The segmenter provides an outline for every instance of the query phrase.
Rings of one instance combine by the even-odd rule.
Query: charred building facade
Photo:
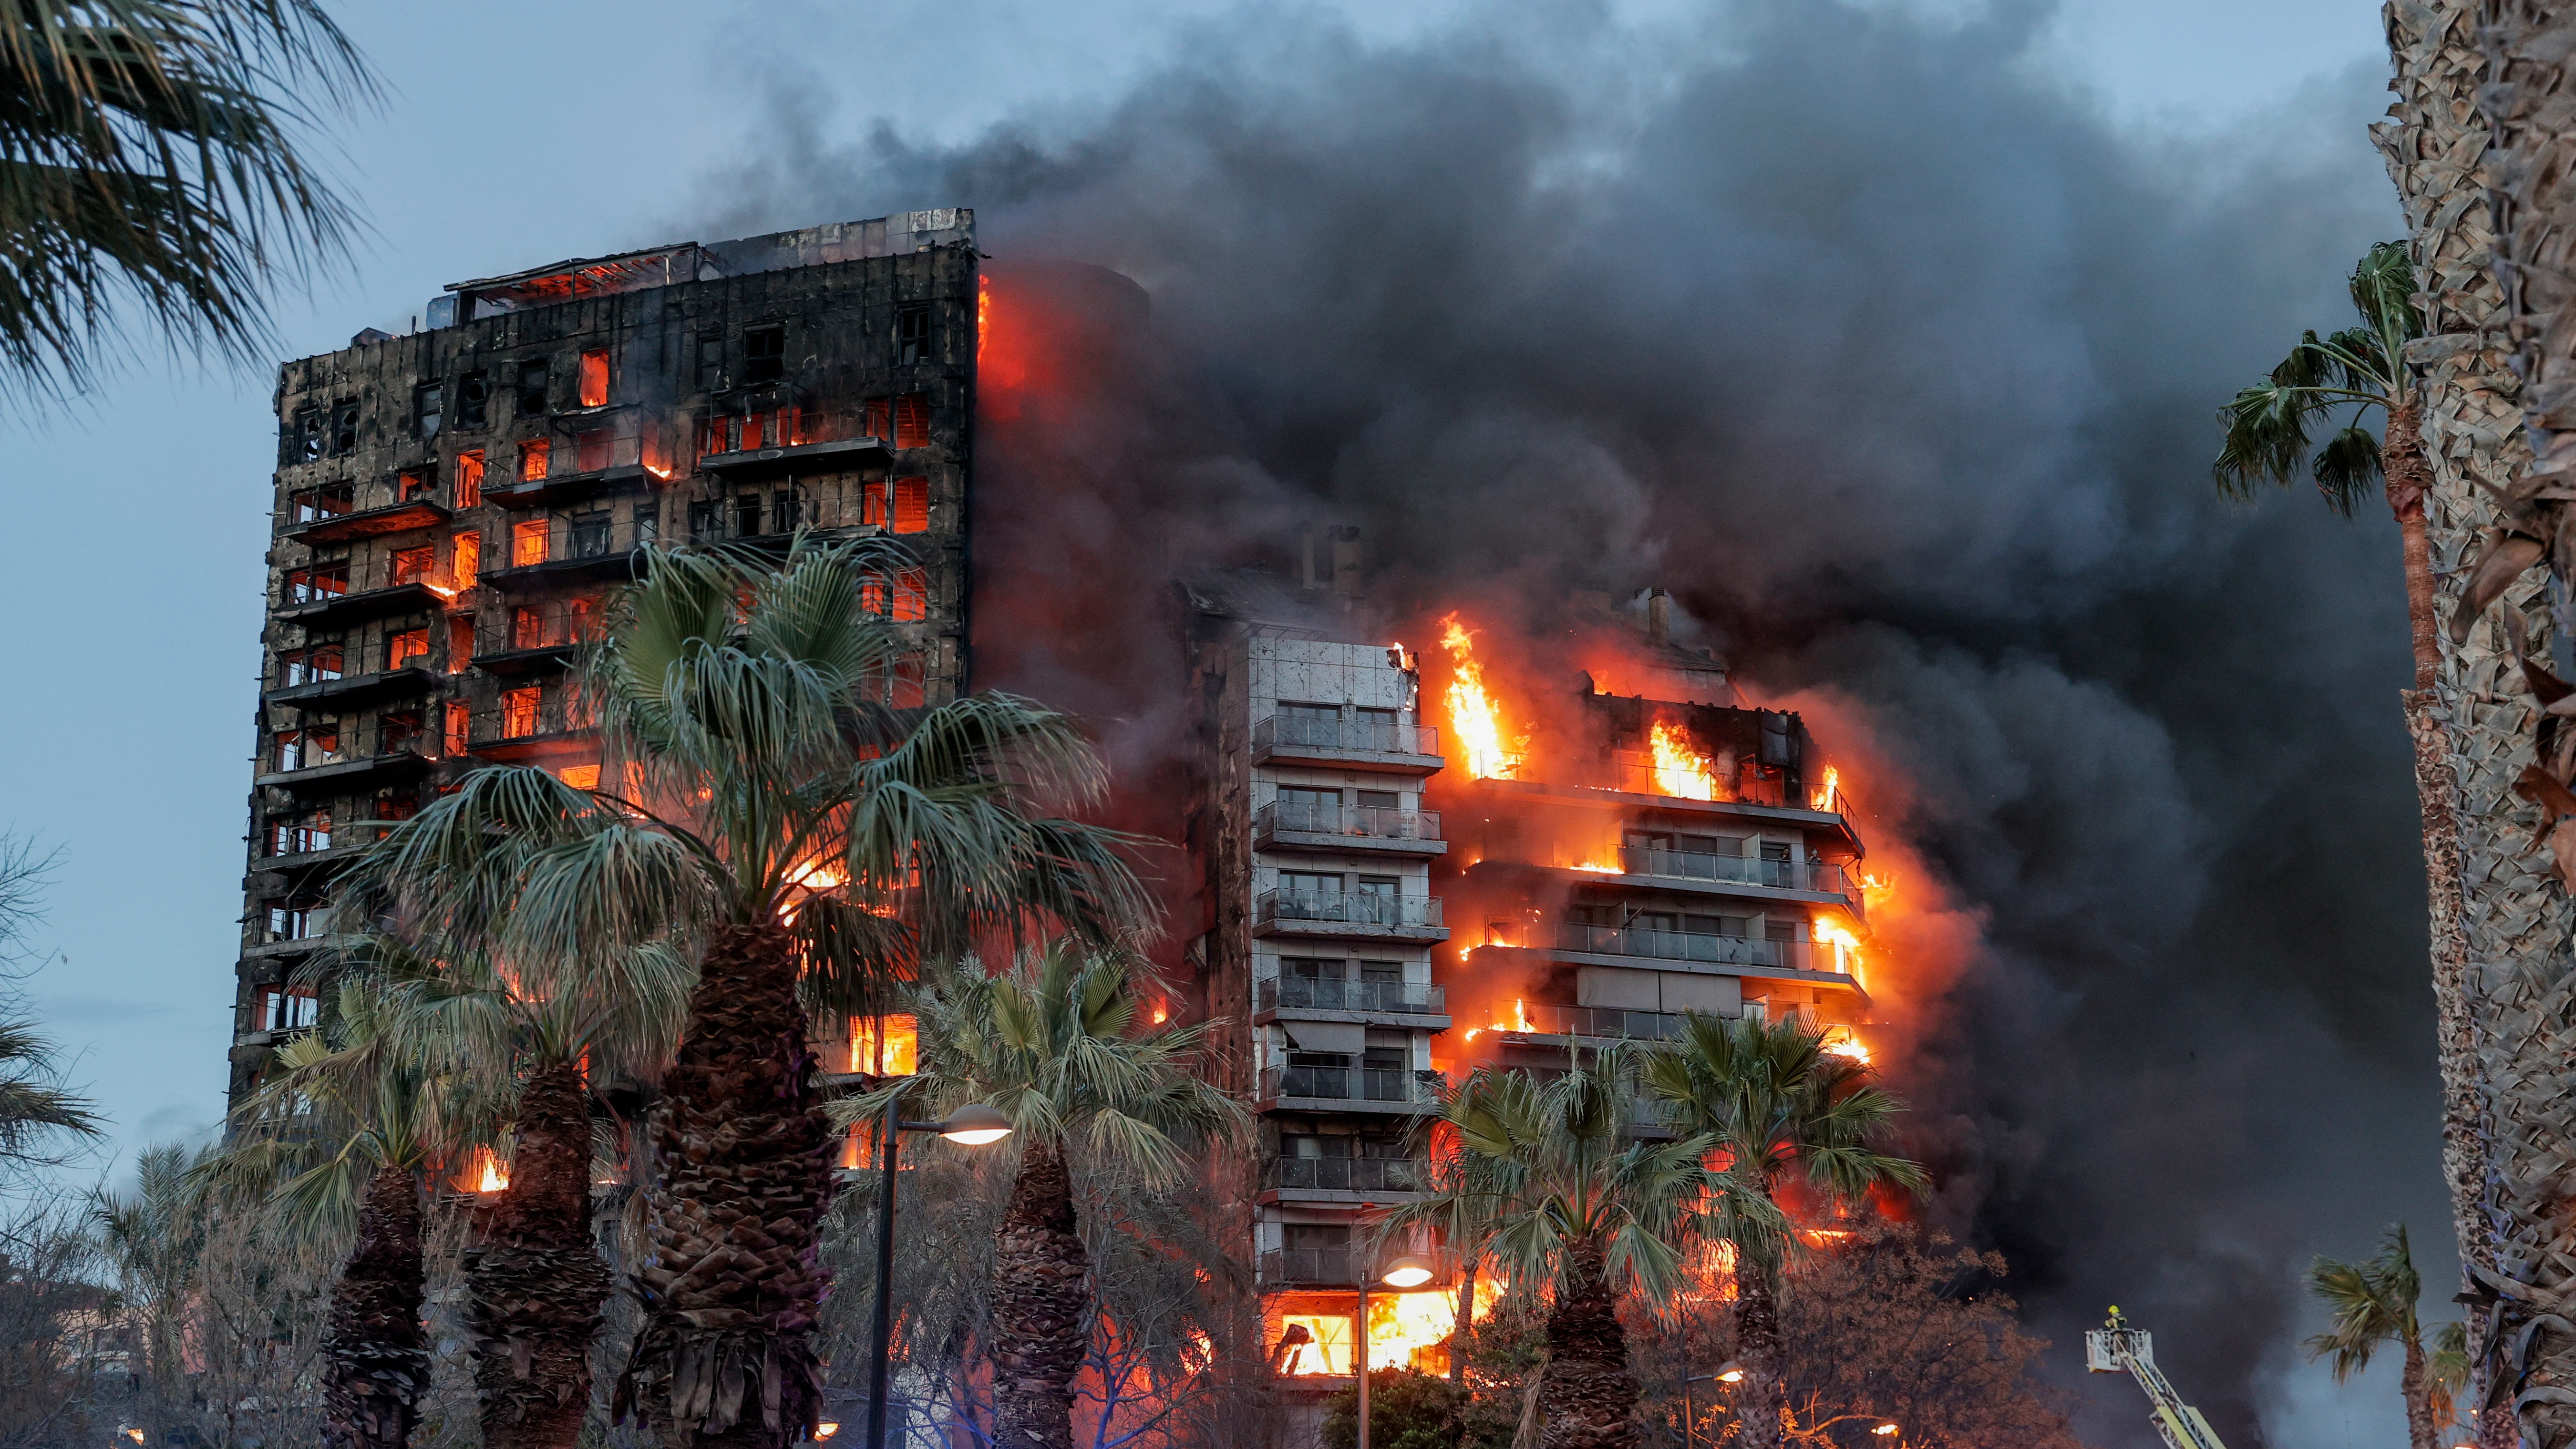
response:
[[[971,211],[940,209],[720,243],[686,243],[455,284],[429,305],[426,328],[400,337],[369,330],[342,351],[286,364],[275,395],[279,437],[231,1082],[238,1099],[280,1039],[315,1024],[320,1003],[304,963],[336,944],[330,874],[378,833],[363,822],[400,819],[482,762],[537,763],[577,785],[597,782],[597,741],[567,664],[600,626],[604,591],[633,577],[646,544],[720,540],[781,548],[801,528],[829,537],[901,534],[915,563],[878,582],[872,596],[919,646],[881,685],[891,703],[953,698],[966,672],[966,521],[980,280]]]

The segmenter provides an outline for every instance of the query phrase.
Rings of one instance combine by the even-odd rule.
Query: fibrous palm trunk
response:
[[[1032,1139],[1024,1151],[1007,1210],[997,1234],[991,1312],[996,1449],[1070,1449],[1073,1382],[1088,1348],[1088,1255],[1078,1235],[1068,1168],[1058,1143]]]
[[[2401,1383],[2411,1449],[2438,1449],[2435,1426],[2426,1384],[2426,1358],[2419,1339],[2411,1338],[2405,1341]]]
[[[2458,880],[2456,956],[2444,937],[2438,861],[2434,866],[2433,965],[2444,1098],[2444,1162],[2462,1263],[2492,1274],[2499,1223],[2495,1189],[2519,1154],[2517,1137],[2497,1134],[2490,1058],[2510,1062],[2515,1029],[2565,976],[2565,899],[2526,851],[2534,811],[2512,792],[2530,753],[2537,703],[2514,654],[2512,618],[2533,658],[2548,659],[2553,632],[2544,575],[2530,571],[2509,583],[2494,614],[2443,649],[2436,699],[2408,702],[2419,772],[2437,733],[2453,795]],[[2518,393],[2502,328],[2503,295],[2491,261],[2493,232],[2486,167],[2489,132],[2478,102],[2486,64],[2476,31],[2477,0],[2390,0],[2383,13],[2394,66],[2390,120],[2373,129],[2403,203],[2426,335],[2410,346],[2429,481],[2425,497],[2427,543],[2445,614],[2456,609],[2467,582],[2467,563],[2528,465]],[[2470,1395],[2486,1449],[2505,1449],[2515,1441],[2509,1395],[2496,1404],[2480,1389]],[[2480,1384],[2493,1377],[2491,1315],[2471,1315]]]
[[[1463,1265],[1460,1273],[1453,1333],[1450,1343],[1449,1377],[1453,1383],[1464,1384],[1467,1358],[1473,1330],[1473,1310],[1478,1263],[1471,1257]]]
[[[789,936],[772,925],[728,925],[710,933],[676,1061],[666,1074],[652,1129],[658,1170],[646,1210],[646,1266],[635,1277],[647,1314],[618,1391],[619,1410],[638,1412],[656,1425],[666,1445],[774,1449],[813,1429],[820,1410],[820,1374],[810,1339],[828,1274],[815,1260],[815,1225],[829,1201],[833,1144],[810,1080],[810,1058]]]
[[[402,1449],[418,1419],[418,1403],[429,1382],[429,1356],[421,1316],[424,1288],[421,1205],[418,1185],[409,1170],[381,1166],[370,1181],[362,1198],[357,1242],[332,1291],[324,1345],[326,1440],[337,1449]]]
[[[1571,1249],[1572,1260],[1558,1290],[1546,1324],[1546,1356],[1537,1404],[1545,1421],[1541,1443],[1548,1449],[1629,1449],[1639,1441],[1634,1412],[1640,1389],[1628,1367],[1624,1333],[1617,1316],[1616,1294],[1606,1272],[1603,1249],[1596,1243],[1582,1243]]]
[[[1737,1443],[1744,1449],[1776,1449],[1782,1441],[1786,1395],[1776,1293],[1770,1270],[1751,1254],[1738,1249],[1734,1265],[1736,1354],[1745,1376],[1736,1390]]]
[[[476,1380],[485,1449],[571,1449],[579,1439],[591,1397],[590,1347],[601,1323],[611,1278],[594,1245],[590,1219],[591,1142],[587,1091],[577,1065],[560,1064],[532,1073],[520,1097],[510,1182],[495,1206],[484,1243],[469,1256],[470,1317],[476,1336]]]

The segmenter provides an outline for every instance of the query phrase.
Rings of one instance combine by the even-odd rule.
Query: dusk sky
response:
[[[230,1022],[274,440],[271,366],[227,370],[170,358],[141,339],[97,393],[62,408],[14,398],[0,412],[0,444],[18,544],[0,598],[22,622],[6,645],[12,687],[0,692],[0,757],[14,762],[0,797],[0,826],[64,854],[32,945],[47,957],[28,987],[40,1020],[77,1059],[72,1073],[113,1120],[113,1150],[80,1165],[72,1181],[113,1173],[144,1143],[203,1139],[220,1120]],[[846,147],[880,124],[917,143],[959,144],[1004,121],[1044,134],[1051,116],[1081,115],[1236,13],[1231,7],[1157,0],[928,6],[638,3],[606,7],[477,4],[335,6],[388,84],[381,111],[333,124],[340,173],[372,232],[347,267],[278,305],[278,360],[338,349],[363,327],[406,331],[445,282],[668,241],[721,239],[730,175],[795,137],[774,116],[787,105]],[[2347,0],[2067,0],[2026,62],[2140,136],[2182,147],[2319,127],[2275,124],[2308,97],[2345,96],[2386,69],[2376,4]],[[1508,46],[1598,28],[1664,29],[1708,44],[1702,8],[1657,2],[1562,6],[1384,1],[1309,7],[1374,46],[1456,31]],[[2336,1392],[2308,1370],[2283,1385],[2269,1443],[2320,1449],[2394,1432],[2394,1393]],[[2362,136],[2336,140],[2354,168],[2377,172]],[[1983,7],[1925,2],[1921,12],[1974,17]],[[781,224],[850,219],[817,212]]]

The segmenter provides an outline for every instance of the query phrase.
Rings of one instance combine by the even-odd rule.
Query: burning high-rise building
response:
[[[370,329],[345,350],[286,364],[275,397],[280,432],[231,1083],[238,1099],[281,1038],[314,1025],[318,998],[298,966],[335,942],[328,876],[374,834],[359,822],[398,819],[482,761],[540,764],[579,786],[598,781],[598,747],[566,665],[600,626],[603,594],[632,575],[638,548],[661,539],[782,546],[796,530],[903,535],[917,564],[878,581],[871,597],[918,640],[918,652],[883,682],[892,703],[951,698],[965,676],[965,519],[979,299],[972,212],[940,209],[727,242],[678,244],[455,284],[429,305],[427,327],[398,337]]]

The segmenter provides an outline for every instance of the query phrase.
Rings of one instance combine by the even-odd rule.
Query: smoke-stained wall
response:
[[[2310,1253],[2358,1254],[2396,1217],[2436,1243],[2443,1217],[2414,809],[2396,701],[2407,659],[2393,530],[2335,521],[2304,496],[2246,509],[2212,500],[2213,408],[2308,328],[2340,324],[2342,275],[2398,218],[2361,127],[2382,101],[2362,74],[2244,132],[2201,145],[2124,136],[2034,72],[2023,9],[1945,25],[1817,4],[1727,7],[1698,31],[1514,42],[1518,11],[1472,11],[1470,31],[1379,49],[1308,17],[1215,24],[1114,108],[929,150],[890,134],[808,138],[735,230],[923,203],[976,206],[1001,296],[1041,256],[1115,267],[1151,294],[1150,343],[1083,370],[1059,428],[981,433],[976,528],[978,682],[1016,686],[1107,720],[1126,769],[1174,758],[1181,680],[1164,588],[1175,560],[1224,562],[1318,518],[1361,525],[1373,599],[1405,611],[1473,597],[1491,628],[1542,627],[1571,587],[1668,586],[1756,698],[1805,711],[1827,752],[1862,759],[1864,830],[1904,840],[1984,927],[1897,1074],[1947,1182],[1934,1213],[2007,1251],[2067,1381],[2079,1379],[2076,1333],[2114,1300],[2155,1331],[2166,1366],[2232,1443],[2302,1443],[2279,1384],[2306,1326],[2297,1277]],[[2102,1443],[2153,1443],[2128,1385],[2099,1385],[2082,1428]],[[1006,646],[990,630],[1016,592],[1042,632]]]

